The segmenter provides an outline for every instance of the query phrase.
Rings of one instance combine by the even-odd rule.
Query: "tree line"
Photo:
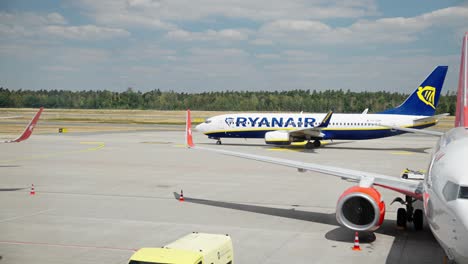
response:
[[[147,92],[136,91],[130,88],[123,92],[114,92],[105,90],[72,91],[62,90],[11,90],[0,87],[0,108],[36,108],[42,106],[49,108],[94,109],[141,109],[164,110],[184,110],[188,108],[194,110],[217,111],[293,111],[322,112],[330,110],[343,113],[360,112],[367,108],[373,113],[397,106],[405,100],[408,94],[381,91],[375,92],[357,92],[338,90],[315,91],[311,90],[271,91],[231,91],[192,93],[154,90]],[[453,115],[455,111],[456,93],[448,92],[440,97],[436,113],[449,113]]]

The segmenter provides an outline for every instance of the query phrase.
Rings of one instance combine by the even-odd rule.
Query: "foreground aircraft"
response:
[[[217,144],[221,144],[221,138],[264,138],[267,144],[288,145],[294,142],[307,141],[306,148],[319,147],[321,144],[320,140],[360,140],[387,137],[405,133],[405,131],[392,129],[391,126],[404,127],[420,129],[435,125],[441,116],[434,116],[448,67],[439,65],[414,92],[398,107],[374,114],[367,114],[367,109],[359,114],[333,114],[332,118],[329,113],[292,113],[288,114],[272,113],[248,113],[230,114],[215,116],[196,126],[195,130],[202,132],[210,138],[217,140]]]
[[[443,134],[438,142],[430,160],[427,174],[423,181],[407,180],[391,176],[316,164],[218,149],[214,149],[195,146],[193,142],[190,119],[190,111],[187,111],[186,143],[191,148],[221,153],[226,155],[294,168],[301,172],[312,171],[338,177],[345,180],[356,182],[355,186],[348,188],[338,199],[336,210],[336,219],[343,226],[356,231],[374,231],[378,229],[384,220],[385,210],[385,204],[376,186],[392,190],[405,195],[405,199],[397,198],[393,200],[403,204],[407,208],[399,208],[397,212],[397,226],[404,227],[409,222],[413,222],[415,230],[421,230],[423,226],[423,219],[425,215],[430,228],[437,240],[444,250],[449,260],[456,263],[468,263],[468,164],[466,160],[468,156],[468,35],[466,32],[463,41],[455,123],[456,127]],[[422,201],[424,211],[420,209],[414,209],[413,203],[418,200]]]
[[[18,143],[27,139],[30,137],[38,121],[43,110],[43,108],[42,106],[32,119],[23,132],[20,136],[15,139],[2,142],[0,143]],[[13,118],[11,117],[4,117],[7,118]]]

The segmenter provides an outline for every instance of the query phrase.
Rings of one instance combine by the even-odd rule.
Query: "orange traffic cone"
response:
[[[361,249],[359,243],[359,239],[358,232],[355,232],[354,247],[351,249],[354,251],[361,251]]]
[[[182,189],[179,197],[179,201],[182,202],[184,201],[183,192],[183,191]]]
[[[32,184],[30,191],[30,195],[33,196],[31,195],[35,195],[35,193],[34,184]]]

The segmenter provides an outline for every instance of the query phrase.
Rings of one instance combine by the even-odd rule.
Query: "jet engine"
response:
[[[288,133],[284,131],[271,131],[266,133],[265,134],[265,140],[266,144],[284,145],[288,145],[291,144],[291,140],[292,141]]]
[[[367,187],[353,186],[345,191],[340,197],[337,204],[336,213],[337,221],[342,225],[350,229],[357,231],[374,231],[380,227],[384,219],[385,211],[385,204],[381,197],[381,195],[375,188]]]

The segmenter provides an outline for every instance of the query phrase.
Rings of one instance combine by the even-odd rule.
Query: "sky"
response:
[[[129,87],[143,92],[155,89],[194,93],[212,91],[240,90],[245,91],[277,91],[297,89],[323,90],[338,89],[357,91],[383,91],[411,93],[437,65],[448,65],[449,69],[444,86],[444,91],[456,91],[460,59],[461,41],[464,32],[468,31],[468,1],[452,0],[397,0],[391,1],[373,0],[133,0],[0,0],[0,87],[33,90],[44,89],[125,91]]]

